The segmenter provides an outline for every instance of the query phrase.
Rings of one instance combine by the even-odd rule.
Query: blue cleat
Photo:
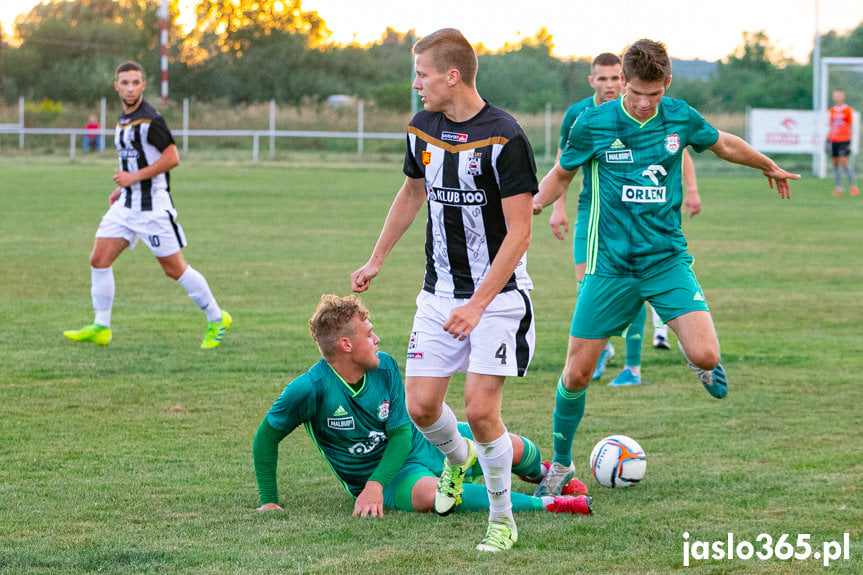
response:
[[[607,342],[605,349],[603,349],[596,366],[591,380],[597,380],[602,376],[610,359],[614,357],[615,351],[610,342]]]
[[[727,395],[728,389],[727,377],[724,369],[720,363],[711,371],[699,369],[691,364],[689,364],[690,369],[696,372],[703,385],[710,395],[718,399],[722,399]]]
[[[608,384],[608,386],[613,387],[633,386],[640,385],[648,385],[650,382],[643,382],[640,376],[633,373],[630,369],[625,367],[617,377]]]

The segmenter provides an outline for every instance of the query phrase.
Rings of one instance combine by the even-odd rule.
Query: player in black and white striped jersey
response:
[[[406,179],[393,203],[369,262],[351,275],[352,290],[364,292],[425,202],[428,206],[425,279],[418,299],[406,366],[406,394],[410,417],[424,436],[446,456],[444,470],[439,481],[433,509],[446,516],[460,503],[465,470],[477,459],[483,469],[490,505],[488,531],[477,549],[483,551],[509,550],[518,537],[512,514],[510,474],[513,447],[499,413],[505,376],[523,376],[533,353],[535,336],[532,305],[527,291],[533,287],[526,271],[526,250],[530,241],[532,197],[538,190],[533,152],[521,128],[511,116],[482,99],[475,87],[477,59],[471,46],[458,30],[442,29],[415,43],[416,78],[413,85],[425,105],[409,124],[404,171]],[[459,436],[455,414],[444,401],[451,375],[466,371],[465,392],[466,415],[476,443]]]
[[[115,129],[115,143],[119,157],[119,168],[112,179],[118,187],[109,195],[109,209],[101,220],[90,257],[92,302],[95,313],[94,323],[79,330],[64,331],[64,336],[74,341],[106,346],[112,341],[111,314],[115,291],[112,264],[126,248],[134,248],[138,240],[143,238],[162,267],[165,274],[175,280],[186,290],[190,297],[206,314],[208,326],[201,348],[206,349],[217,347],[233,321],[229,313],[220,309],[204,276],[186,263],[181,250],[187,243],[170,195],[170,170],[180,164],[178,152],[169,128],[160,114],[142,98],[146,85],[143,68],[137,62],[125,62],[116,69],[114,86],[120,97],[123,109]]]

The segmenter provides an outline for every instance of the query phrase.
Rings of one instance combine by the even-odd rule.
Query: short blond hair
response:
[[[350,322],[356,317],[363,321],[369,318],[369,311],[355,295],[341,297],[331,294],[326,294],[321,296],[317,309],[309,321],[310,330],[323,358],[331,358],[335,353],[337,348],[338,340],[343,337],[354,337],[353,328]]]
[[[428,53],[434,68],[439,72],[444,72],[453,67],[458,70],[463,83],[471,87],[475,86],[478,63],[477,56],[471,45],[458,29],[451,28],[445,28],[436,31],[422,38],[415,43],[412,50],[414,54]]]

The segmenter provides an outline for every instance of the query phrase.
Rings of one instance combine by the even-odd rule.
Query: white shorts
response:
[[[139,239],[144,239],[154,256],[158,258],[170,256],[180,251],[187,244],[181,225],[176,221],[177,215],[175,208],[149,211],[138,211],[124,207],[120,201],[115,201],[103,217],[95,234],[95,238],[123,238],[129,243],[129,248],[133,249]]]
[[[453,309],[466,304],[468,300],[438,296],[422,290],[416,299],[417,307],[408,348],[406,366],[406,377],[448,377],[457,372],[469,372],[483,375],[524,376],[531,361],[535,346],[535,331],[532,304],[527,291],[513,290],[498,294],[487,307],[480,321],[464,341],[460,341],[442,329]]]

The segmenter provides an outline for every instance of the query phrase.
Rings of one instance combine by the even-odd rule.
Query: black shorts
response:
[[[851,141],[845,141],[843,142],[831,142],[832,157],[846,157],[850,156],[851,146],[850,147]]]

